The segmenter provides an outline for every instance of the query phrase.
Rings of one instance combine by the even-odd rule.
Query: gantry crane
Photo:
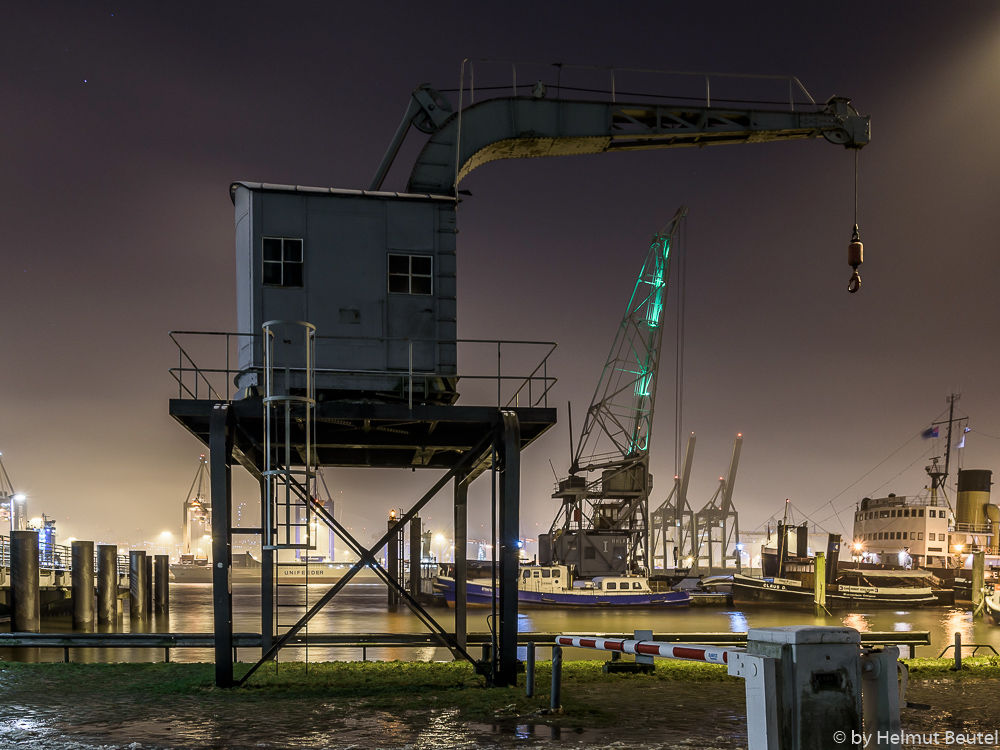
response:
[[[671,221],[653,237],[586,417],[567,477],[559,481],[554,496],[563,503],[548,533],[540,536],[540,562],[557,562],[573,566],[576,575],[584,577],[649,568],[648,537],[648,499],[653,481],[648,469],[649,446],[653,423],[656,387],[670,259],[687,207],[680,207]]]

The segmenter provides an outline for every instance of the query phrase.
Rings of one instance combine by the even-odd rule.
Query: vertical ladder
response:
[[[274,551],[274,575],[275,635],[281,636],[304,615],[309,606],[308,581],[308,559],[303,560],[303,553],[316,548],[315,526],[309,496],[316,478],[315,431],[315,327],[305,322],[269,321],[263,325],[265,371],[264,375],[265,467],[264,473],[267,494],[264,547]]]

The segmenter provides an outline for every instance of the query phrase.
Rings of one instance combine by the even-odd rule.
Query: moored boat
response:
[[[657,608],[685,606],[690,603],[690,595],[683,591],[652,592],[645,576],[633,575],[607,575],[585,580],[572,581],[569,567],[562,565],[550,566],[527,566],[521,569],[518,581],[518,601],[520,607]],[[472,579],[467,582],[467,606],[491,606],[494,596],[494,586],[488,579]],[[443,597],[451,608],[455,603],[455,579],[448,576],[438,576],[434,582],[435,593]]]

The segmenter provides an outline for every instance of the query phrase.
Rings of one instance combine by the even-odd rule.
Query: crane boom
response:
[[[425,117],[421,129],[431,134],[418,157],[409,178],[406,192],[455,195],[459,181],[478,166],[499,159],[602,153],[622,151],[806,139],[819,137],[849,148],[860,149],[870,141],[870,117],[859,114],[846,97],[834,97],[814,111],[725,108],[658,104],[545,99],[518,96],[488,99],[458,110],[438,125]],[[398,133],[387,157],[390,164],[402,135]],[[379,185],[388,167],[385,159],[372,189]],[[412,97],[425,96],[430,87],[419,87]],[[440,115],[442,106],[427,107],[427,113]],[[411,122],[413,103],[403,123]]]

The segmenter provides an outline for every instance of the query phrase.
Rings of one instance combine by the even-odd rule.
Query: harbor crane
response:
[[[567,477],[559,481],[553,497],[563,502],[548,533],[539,537],[539,561],[543,564],[561,563],[572,566],[577,576],[590,577],[606,573],[622,573],[640,569],[648,572],[650,564],[647,541],[649,534],[648,498],[653,484],[648,465],[670,260],[687,207],[681,206],[670,222],[653,237],[586,417]],[[597,478],[589,479],[590,474],[600,472]]]
[[[458,405],[456,261],[459,182],[474,169],[493,160],[820,138],[856,151],[870,141],[870,122],[842,96],[803,105],[713,106],[707,91],[704,103],[621,92],[622,69],[610,70],[609,88],[563,98],[559,80],[518,86],[515,65],[512,95],[474,100],[469,61],[465,63],[456,109],[442,92],[423,84],[412,93],[405,115],[366,191],[242,182],[230,186],[236,214],[239,322],[243,331],[264,331],[239,343],[240,389],[248,398],[221,404],[222,399],[172,400],[170,412],[212,448],[216,684],[232,686],[232,611],[227,550],[231,548],[229,465],[235,455],[263,483],[261,545],[267,577],[273,574],[277,551],[315,546],[309,530],[314,515],[336,532],[360,562],[281,634],[273,629],[273,594],[262,582],[262,637],[269,646],[241,683],[297,637],[310,621],[366,564],[399,592],[443,644],[465,657],[464,562],[457,565],[455,637],[442,629],[377,562],[377,551],[389,540],[389,531],[369,550],[309,496],[311,481],[320,466],[342,466],[445,469],[447,473],[399,519],[408,523],[445,484],[455,480],[455,519],[464,519],[467,484],[487,470],[500,488],[496,501],[497,600],[491,678],[496,686],[516,683],[520,451],[556,421],[546,402],[526,411],[508,403],[484,417],[480,407]],[[648,444],[655,391],[655,369],[612,371],[620,386],[598,391],[633,403],[626,417],[614,411],[589,411],[584,433],[612,440],[613,455],[601,459],[585,436],[574,456],[572,493],[589,502],[587,472],[600,472],[600,490],[612,505],[596,516],[612,535],[628,528],[633,549],[621,556],[647,568]],[[653,242],[660,247],[641,284],[652,319],[633,323],[657,349],[642,351],[637,363],[658,352],[659,340],[650,323],[662,313],[667,254],[683,212]],[[402,193],[383,190],[383,183],[411,126],[427,135]],[[315,346],[316,331],[344,331],[346,340],[335,346]],[[861,262],[859,241],[849,261]],[[465,534],[464,522],[456,520],[456,536]],[[331,273],[340,263],[351,274]],[[294,335],[277,328],[297,325]],[[267,400],[262,409],[250,399]]]

